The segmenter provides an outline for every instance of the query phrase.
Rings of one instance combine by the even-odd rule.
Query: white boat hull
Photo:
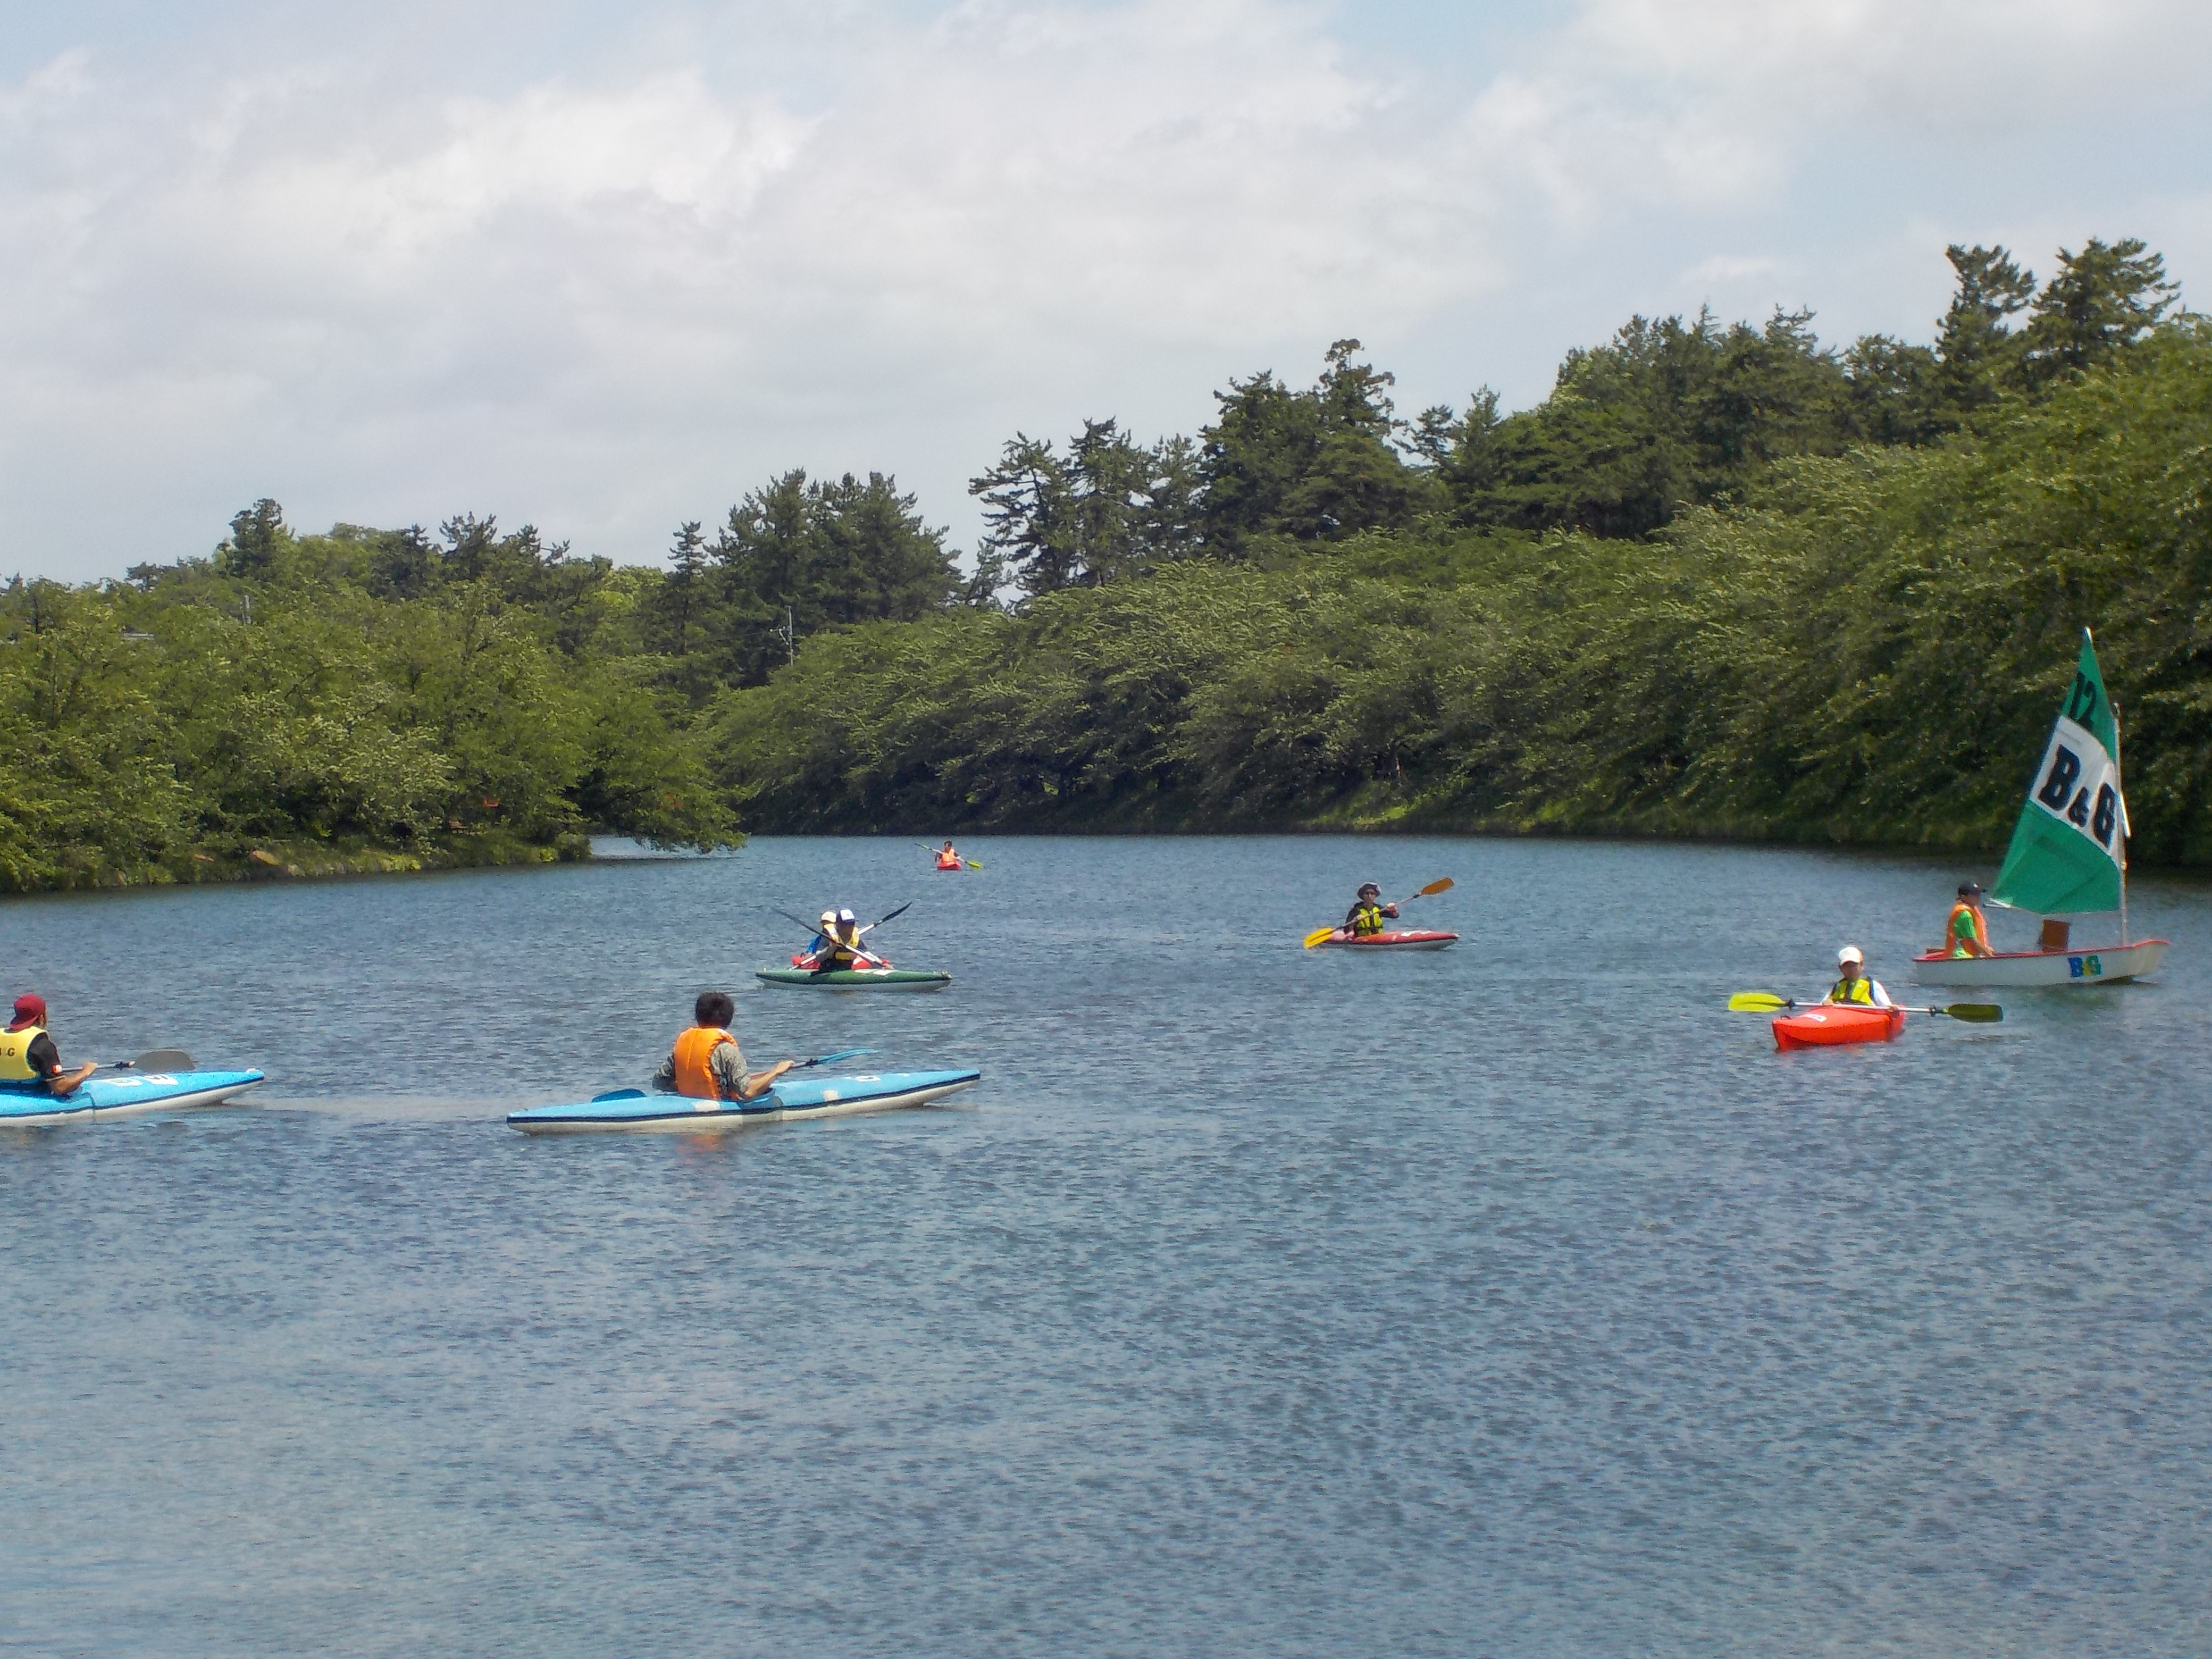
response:
[[[2169,940],[2150,939],[2124,945],[2076,947],[2059,951],[2006,952],[1983,957],[1954,957],[1930,953],[1914,959],[1913,982],[1924,985],[1966,988],[2039,988],[2096,985],[2122,982],[2156,970],[2170,946]]]

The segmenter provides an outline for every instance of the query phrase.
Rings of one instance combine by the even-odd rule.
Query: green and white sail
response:
[[[1990,897],[1997,903],[2022,910],[2058,915],[2118,910],[2121,906],[2127,820],[2119,770],[2117,724],[2087,629],[2075,680],[2050,738]]]

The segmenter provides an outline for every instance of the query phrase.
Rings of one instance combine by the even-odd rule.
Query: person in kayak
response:
[[[678,1036],[669,1056],[653,1078],[655,1088],[686,1097],[723,1101],[755,1099],[797,1062],[786,1059],[764,1071],[748,1073],[742,1049],[728,1027],[734,1014],[734,1001],[726,993],[710,991],[700,994],[695,1004],[695,1025]]]
[[[97,1069],[96,1063],[87,1063],[72,1071],[64,1072],[57,1046],[46,1027],[49,1014],[42,997],[27,993],[15,1000],[12,1019],[0,1036],[0,1085],[21,1092],[40,1086],[56,1097],[70,1094]]]
[[[940,871],[957,871],[963,869],[963,859],[956,850],[953,842],[948,839],[944,843],[942,848],[936,855],[936,868]]]
[[[1353,937],[1367,937],[1384,932],[1384,919],[1396,919],[1400,912],[1395,905],[1380,903],[1380,886],[1371,881],[1360,885],[1355,904],[1349,912],[1340,931]]]
[[[1893,1006],[1884,987],[1864,974],[1864,957],[1857,946],[1847,945],[1838,953],[1839,978],[1824,1000],[1829,1004],[1887,1008]]]
[[[1945,954],[1952,957],[1978,957],[1995,955],[1988,938],[1985,917],[1980,903],[1984,890],[1977,882],[1968,881],[1959,884],[1956,900],[1946,924]]]
[[[813,957],[814,971],[817,973],[852,969],[862,966],[886,966],[890,965],[866,951],[860,944],[862,932],[854,912],[848,908],[825,910],[820,917],[821,931],[809,946],[808,953]]]

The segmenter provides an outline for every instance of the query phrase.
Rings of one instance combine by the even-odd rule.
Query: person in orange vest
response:
[[[1977,883],[1969,881],[1960,884],[1957,890],[1958,897],[1946,924],[1944,951],[1950,957],[1977,957],[1995,955],[1988,938],[1985,918],[1979,902],[1984,890]]]
[[[763,1094],[796,1062],[787,1059],[762,1072],[748,1073],[742,1049],[728,1027],[734,1014],[734,1002],[726,992],[702,992],[695,1004],[695,1025],[678,1036],[671,1053],[653,1079],[657,1088],[694,1099],[748,1100]]]
[[[936,857],[936,868],[940,871],[957,871],[963,868],[963,860],[956,850],[953,842],[947,840]]]
[[[46,1029],[49,1013],[42,997],[27,993],[15,1000],[12,1019],[0,1036],[0,1086],[20,1093],[39,1089],[57,1097],[70,1094],[98,1068],[89,1062],[72,1071],[64,1072],[55,1042]]]

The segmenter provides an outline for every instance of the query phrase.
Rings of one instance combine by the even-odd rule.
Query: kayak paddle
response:
[[[197,1069],[196,1062],[189,1053],[177,1049],[157,1049],[143,1054],[130,1060],[112,1063],[108,1069],[130,1069],[150,1072],[190,1072]]]
[[[803,1069],[864,1055],[873,1052],[861,1048],[855,1048],[830,1052],[811,1059],[795,1063],[790,1069]]]
[[[872,1052],[864,1048],[850,1048],[831,1052],[805,1061],[796,1062],[787,1069],[801,1069],[859,1056]],[[646,1091],[636,1088],[627,1088],[599,1094],[592,1097],[592,1104],[623,1099],[645,1097]]]
[[[1445,877],[1424,886],[1406,900],[1396,902],[1401,904],[1409,902],[1413,898],[1437,895],[1450,889],[1455,884],[1453,878]],[[1340,924],[1318,929],[1306,936],[1303,942],[1303,949],[1316,948],[1319,945],[1340,930]]]
[[[1803,1003],[1762,991],[1735,994],[1727,1003],[1731,1012],[1772,1012],[1799,1008],[1829,1006],[1817,1000]],[[2002,1020],[2003,1012],[1999,1005],[1961,1003],[1939,1007],[1916,1007],[1895,1005],[1902,1012],[1948,1017],[1970,1023],[1997,1023]]]

